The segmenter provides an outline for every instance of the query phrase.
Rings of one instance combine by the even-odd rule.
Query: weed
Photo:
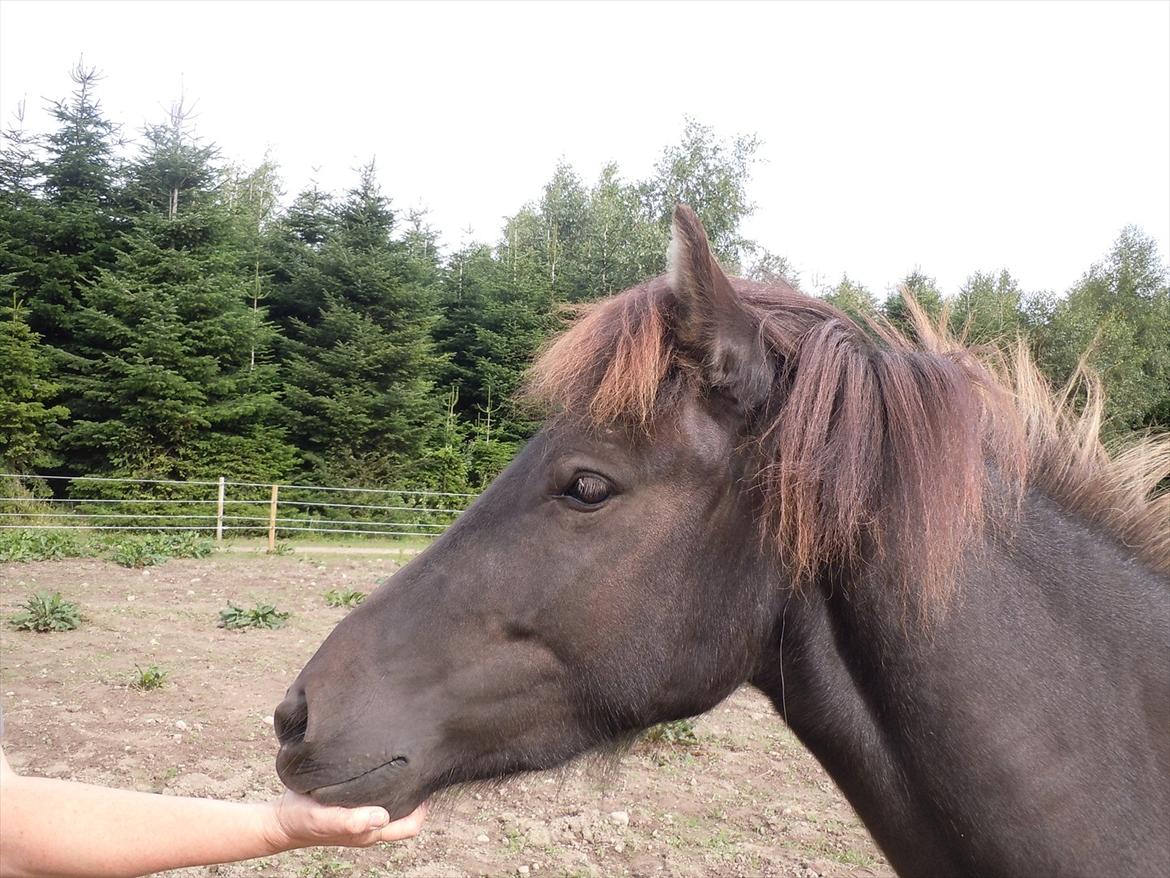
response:
[[[275,543],[274,549],[266,550],[266,554],[282,556],[293,554],[294,548],[291,543],[285,541]]]
[[[697,746],[699,741],[694,728],[693,719],[681,719],[654,725],[643,734],[643,740],[649,743],[669,746],[690,747]]]
[[[158,535],[147,539],[159,552],[175,558],[202,558],[211,554],[214,549],[214,544],[212,540],[200,537],[192,532],[180,532],[167,535]]]
[[[834,852],[830,854],[832,858],[843,864],[865,867],[873,866],[876,862],[874,858],[866,852],[852,849],[848,849],[843,852]]]
[[[526,848],[526,838],[517,828],[509,826],[504,831],[505,837],[504,846],[509,854],[519,854]]]
[[[145,691],[160,689],[165,683],[168,675],[167,671],[152,664],[145,668],[135,665],[137,675],[131,684],[133,688]]]
[[[11,626],[17,630],[24,630],[41,632],[64,631],[76,629],[81,624],[81,617],[78,608],[72,603],[63,599],[60,593],[56,593],[51,596],[46,592],[38,592],[29,596],[24,606],[24,610],[9,620]]]
[[[274,605],[260,605],[246,610],[229,602],[228,607],[219,613],[219,627],[230,629],[258,628],[273,629],[281,627],[289,617],[291,613],[279,611]]]
[[[46,591],[38,591],[33,595],[29,595],[23,610],[7,621],[18,631],[73,631],[81,622],[81,613],[74,604],[61,597],[61,592],[51,595]]]
[[[52,531],[16,530],[0,534],[0,562],[22,562],[52,560],[83,556],[88,553],[86,545],[72,534]]]
[[[301,878],[336,878],[347,874],[353,870],[353,865],[340,860],[326,852],[318,850],[311,854],[311,862],[300,870]]]
[[[135,569],[158,565],[166,561],[169,556],[165,552],[161,551],[157,543],[148,538],[138,537],[127,537],[114,544],[110,554],[110,559],[121,566]]]
[[[200,538],[193,533],[185,532],[173,534],[155,534],[125,537],[114,543],[110,553],[110,559],[124,567],[139,568],[161,564],[169,558],[203,558],[212,552],[214,545],[211,540]]]
[[[365,599],[366,593],[352,589],[341,590],[335,589],[331,589],[325,592],[323,596],[327,605],[331,607],[341,607],[352,608],[357,606]]]

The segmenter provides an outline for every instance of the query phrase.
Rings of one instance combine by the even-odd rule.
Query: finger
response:
[[[396,841],[412,837],[418,834],[425,820],[427,813],[427,806],[423,802],[410,815],[390,823],[378,830],[379,840],[384,841]]]
[[[359,808],[346,812],[346,829],[351,833],[356,835],[380,830],[390,822],[389,815],[385,809],[380,807],[371,807],[369,808]]]

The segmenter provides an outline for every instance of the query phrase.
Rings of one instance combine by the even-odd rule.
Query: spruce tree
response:
[[[122,476],[188,478],[221,475],[266,481],[291,471],[296,456],[273,424],[277,411],[274,368],[268,360],[273,336],[254,300],[249,249],[213,161],[216,151],[193,136],[180,104],[165,124],[149,127],[143,152],[132,168],[127,190],[138,212],[113,266],[100,271],[96,283],[84,290],[76,315],[76,350],[62,361],[75,397],[75,426],[68,440],[72,455],[83,471],[103,471]]]
[[[902,295],[907,294],[917,302],[929,317],[936,318],[942,313],[944,301],[934,279],[927,276],[918,268],[907,274],[885,301],[882,309],[885,316],[895,326],[904,332],[913,335],[909,313]]]
[[[0,371],[0,472],[26,474],[57,464],[54,451],[62,429],[61,422],[69,414],[65,408],[51,403],[57,388],[47,377],[49,370],[47,351],[36,334],[29,327],[14,297],[11,305],[0,306],[0,361],[4,366]],[[11,287],[0,290],[0,295],[13,295]]]
[[[114,262],[125,225],[118,187],[120,170],[114,155],[119,130],[104,115],[95,93],[101,78],[96,69],[79,63],[70,72],[74,87],[71,97],[54,102],[49,109],[58,126],[44,140],[45,156],[39,168],[42,221],[28,239],[38,251],[34,263],[18,283],[28,302],[30,326],[44,337],[46,343],[69,354],[74,348],[72,317],[85,287]]]
[[[372,162],[361,170],[358,183],[331,210],[328,222],[316,222],[318,207],[303,215],[302,229],[320,229],[325,238],[317,243],[296,232],[284,244],[297,244],[298,259],[274,295],[286,337],[283,346],[283,391],[290,436],[304,453],[309,477],[336,484],[354,484],[410,482],[418,471],[423,452],[441,428],[442,412],[432,387],[442,365],[430,333],[436,317],[436,254],[396,238],[396,215],[381,192]]]

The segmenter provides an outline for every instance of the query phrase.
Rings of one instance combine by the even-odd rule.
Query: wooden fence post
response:
[[[273,485],[271,491],[268,538],[268,551],[274,554],[276,543],[276,523],[279,485]]]
[[[216,522],[216,539],[217,547],[222,548],[223,542],[223,531],[225,496],[225,479],[222,475],[218,481],[217,511]]]

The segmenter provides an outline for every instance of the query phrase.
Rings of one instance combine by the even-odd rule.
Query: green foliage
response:
[[[698,745],[699,741],[694,726],[693,719],[680,719],[655,725],[643,733],[642,738],[646,742],[657,745],[684,747],[692,747]]]
[[[143,691],[152,691],[161,688],[165,685],[169,672],[152,663],[145,668],[136,665],[136,675],[131,684],[133,688]]]
[[[169,556],[163,547],[155,540],[149,537],[137,536],[127,536],[115,543],[109,553],[109,559],[123,567],[139,569],[164,563]]]
[[[723,263],[730,268],[738,268],[745,252],[752,248],[752,243],[742,238],[740,223],[755,210],[747,194],[747,186],[760,144],[756,135],[741,135],[729,141],[720,140],[713,128],[687,118],[680,143],[665,149],[655,169],[655,175],[642,186],[646,201],[664,229],[669,229],[669,222],[676,203],[687,203],[695,209],[703,223],[714,251]]]
[[[310,854],[310,861],[300,869],[298,874],[303,878],[341,878],[351,873],[354,869],[353,864],[341,860],[324,850],[317,849]]]
[[[772,284],[784,282],[795,288],[799,288],[800,282],[800,276],[794,265],[786,257],[770,252],[766,248],[753,244],[751,248],[752,255],[750,264],[744,273],[745,277],[758,282]]]
[[[1022,311],[1023,293],[1015,279],[1005,269],[996,274],[977,272],[970,276],[959,291],[950,313],[952,326],[972,343],[996,343],[1011,342],[1025,327],[1026,319]]]
[[[60,593],[50,595],[46,592],[37,592],[29,596],[24,606],[24,610],[11,618],[9,623],[14,629],[41,632],[52,632],[74,630],[79,626],[82,620],[78,608],[72,603],[63,599]]]
[[[69,532],[45,530],[11,530],[0,532],[0,562],[23,562],[53,560],[86,556],[92,553],[89,546]]]
[[[62,431],[60,422],[69,415],[66,407],[50,404],[60,387],[46,379],[49,369],[48,354],[38,335],[31,330],[17,307],[0,306],[0,361],[4,366],[0,371],[0,468],[9,472],[28,472],[56,462],[53,453]],[[11,283],[8,278],[0,277],[0,295]]]
[[[1155,240],[1130,227],[1122,231],[1106,259],[1093,266],[1064,299],[1052,304],[1049,320],[1034,332],[1040,365],[1060,384],[1068,379],[1085,353],[1089,365],[1103,377],[1113,430],[1129,430],[1155,426],[1170,427],[1170,287],[1167,281],[1167,269],[1159,256]]]
[[[229,602],[228,607],[220,611],[218,627],[230,629],[240,629],[253,628],[274,629],[282,627],[290,616],[289,612],[279,611],[275,606],[268,604],[259,605],[249,609],[244,609]]]
[[[357,606],[363,602],[366,597],[366,593],[353,589],[346,589],[342,590],[334,589],[330,589],[322,594],[328,607],[339,607],[352,608]]]
[[[214,551],[214,542],[209,539],[200,537],[192,531],[161,534],[152,538],[153,543],[169,556],[176,558],[202,558],[208,556]]]
[[[847,275],[843,275],[839,283],[822,294],[824,299],[863,325],[866,319],[876,316],[878,312],[878,308],[876,300],[872,293],[863,285],[852,281]]]
[[[415,472],[429,441],[440,429],[441,413],[432,387],[441,365],[431,334],[436,308],[437,261],[420,221],[403,240],[394,239],[397,217],[377,184],[373,163],[362,169],[357,185],[338,203],[308,195],[302,196],[295,226],[283,228],[281,246],[288,265],[276,279],[270,299],[272,312],[282,327],[283,399],[288,435],[303,453],[310,477],[328,484],[385,483]],[[300,238],[303,229],[313,230],[313,243]],[[320,212],[320,217],[306,216],[308,209]]]
[[[109,551],[109,559],[122,566],[140,568],[161,564],[170,558],[202,558],[210,554],[214,548],[213,542],[189,532],[177,532],[141,535],[129,535],[116,539]]]
[[[930,318],[935,319],[942,313],[944,302],[943,296],[934,279],[926,276],[917,268],[900,282],[896,291],[891,294],[883,305],[883,312],[894,326],[913,336],[909,313],[903,296],[908,295],[918,303]]]

